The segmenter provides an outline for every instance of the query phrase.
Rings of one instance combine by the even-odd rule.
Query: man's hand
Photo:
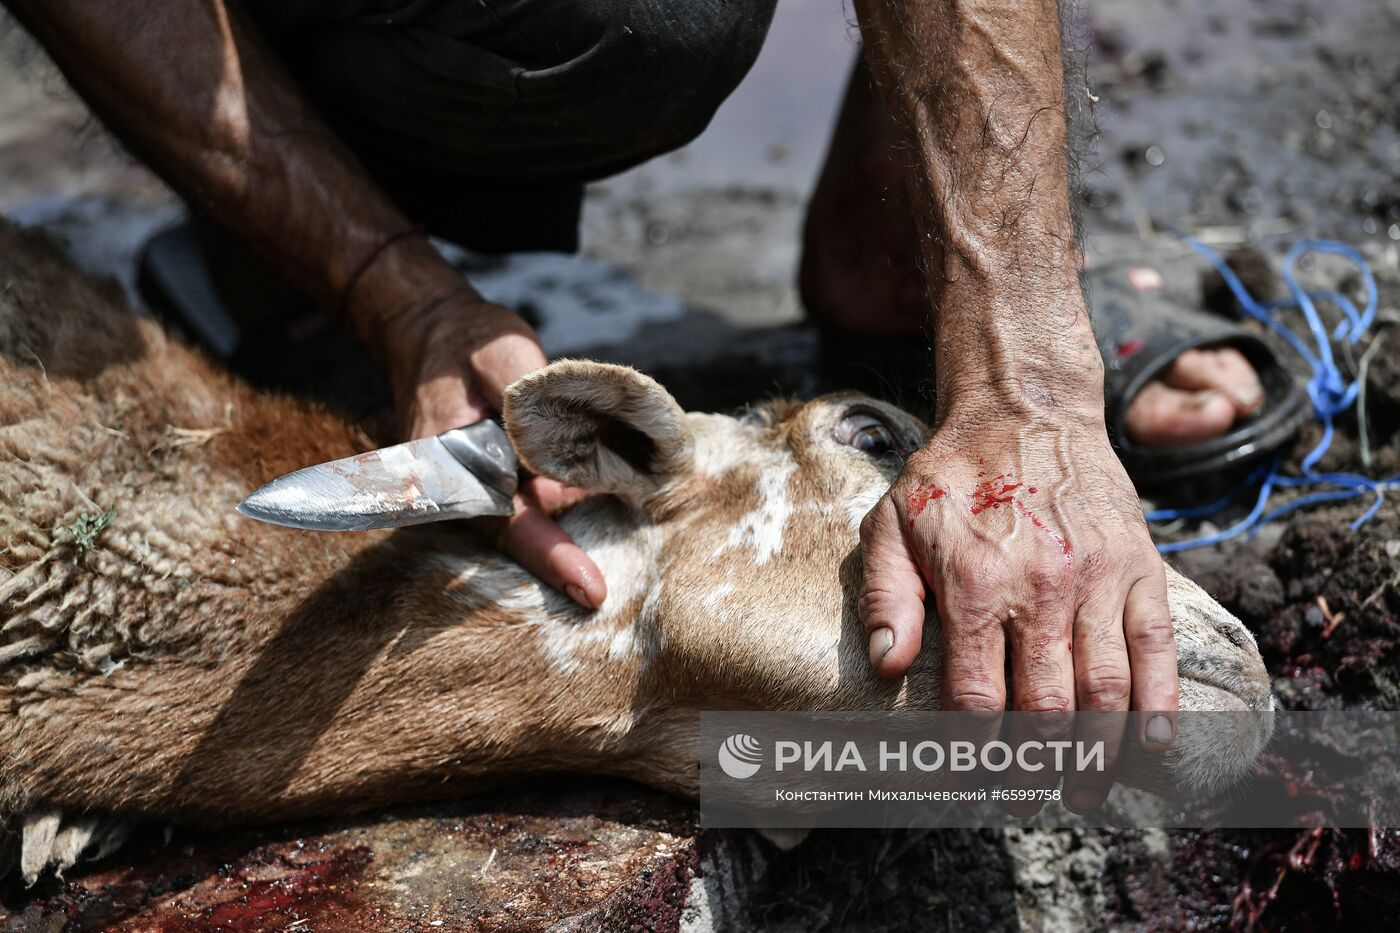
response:
[[[404,311],[386,320],[387,348],[384,354],[396,404],[397,423],[406,439],[427,436],[486,419],[500,410],[505,388],[521,376],[545,365],[546,359],[534,332],[522,318],[506,307],[484,300],[462,287],[424,307]]]
[[[864,571],[860,613],[869,632],[871,661],[882,676],[899,676],[919,651],[926,597],[931,589],[942,627],[945,706],[955,709],[999,709],[1062,710],[1144,710],[1139,738],[1147,748],[1163,748],[1173,738],[1178,686],[1163,564],[1152,546],[1135,494],[1108,441],[1103,418],[1103,371],[1076,274],[1078,251],[1069,205],[1066,111],[1058,6],[1054,0],[1009,4],[987,0],[857,0],[866,60],[910,160],[909,195],[932,299],[936,382],[935,437],[916,455],[862,527]]]
[[[414,228],[315,112],[235,0],[171,0],[157,7],[139,0],[5,0],[7,6],[32,31],[97,114],[175,188],[214,221],[253,245],[306,292],[340,309],[389,374],[404,435],[420,436],[475,422],[499,409],[502,391],[512,380],[546,363],[534,333],[518,316],[479,297],[424,239],[409,235]],[[548,516],[579,496],[579,492],[536,478],[523,485],[513,517],[492,526],[501,547],[534,574],[589,608],[600,606],[607,592],[598,568]]]
[[[505,389],[515,380],[547,363],[534,331],[512,310],[484,300],[467,288],[460,288],[423,308],[391,316],[385,357],[393,388],[399,426],[406,439],[432,435],[487,418],[500,411]],[[571,540],[550,515],[580,500],[585,492],[540,476],[525,481],[515,498],[515,515],[505,519],[481,519],[476,522],[492,536],[498,547],[551,586],[590,609],[600,607],[607,594],[602,574],[588,555]]]
[[[933,595],[941,621],[944,708],[962,710],[1000,710],[1007,706],[1031,711],[1167,711],[1146,719],[1142,737],[1148,748],[1162,749],[1171,742],[1177,698],[1176,655],[1162,563],[1150,540],[1136,495],[1107,440],[1100,413],[1010,420],[988,412],[969,423],[945,422],[931,441],[910,458],[901,476],[861,528],[865,568],[859,612],[869,634],[871,662],[882,676],[897,676],[907,669],[920,649],[926,597]],[[1010,684],[1003,674],[1009,660]]]

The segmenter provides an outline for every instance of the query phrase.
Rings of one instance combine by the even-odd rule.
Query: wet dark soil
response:
[[[701,860],[692,808],[680,799],[628,783],[558,777],[517,783],[507,791],[479,795],[459,802],[403,809],[395,813],[211,833],[192,828],[143,827],[114,858],[73,868],[65,878],[46,877],[27,890],[13,873],[0,884],[0,929],[8,933],[35,930],[74,933],[105,931],[191,933],[198,931],[446,931],[501,933],[561,927],[573,930],[675,929]],[[715,838],[710,846],[725,846],[727,838]]]
[[[1361,507],[1353,504],[1298,516],[1263,559],[1243,559],[1237,568],[1218,567],[1204,581],[1222,601],[1255,631],[1280,703],[1289,710],[1396,709],[1400,699],[1400,509],[1391,504],[1360,530],[1347,528]],[[1400,906],[1400,831],[1312,829],[1296,831],[1185,832],[1172,835],[1172,864],[1190,895],[1190,915],[1208,925],[1277,930],[1331,929],[1343,925],[1359,929],[1381,928]],[[1312,773],[1305,768],[1280,771],[1278,761],[1265,758],[1263,769],[1286,793],[1306,795]]]

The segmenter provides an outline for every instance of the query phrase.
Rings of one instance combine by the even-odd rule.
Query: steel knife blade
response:
[[[295,528],[323,531],[349,531],[397,527],[452,519],[513,515],[512,497],[516,491],[518,460],[502,427],[491,420],[295,471],[276,478],[257,489],[237,506],[239,513],[254,519]]]

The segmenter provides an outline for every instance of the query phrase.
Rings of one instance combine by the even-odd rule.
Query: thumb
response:
[[[871,665],[880,676],[890,678],[901,676],[907,671],[920,650],[924,617],[925,583],[899,525],[898,514],[891,499],[887,495],[866,517],[861,527],[863,566],[858,607],[858,614],[867,632]]]
[[[595,562],[571,539],[567,533],[528,496],[518,494],[515,498],[515,513],[498,526],[497,542],[501,550],[554,589],[569,596],[585,608],[594,609],[601,607],[607,596],[606,582]]]

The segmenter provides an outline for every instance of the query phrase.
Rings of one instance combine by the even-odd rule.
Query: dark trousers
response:
[[[576,249],[583,183],[611,175],[685,144],[699,134],[753,64],[769,26],[776,0],[246,0],[247,6],[310,98],[409,217],[465,247],[486,252]]]

